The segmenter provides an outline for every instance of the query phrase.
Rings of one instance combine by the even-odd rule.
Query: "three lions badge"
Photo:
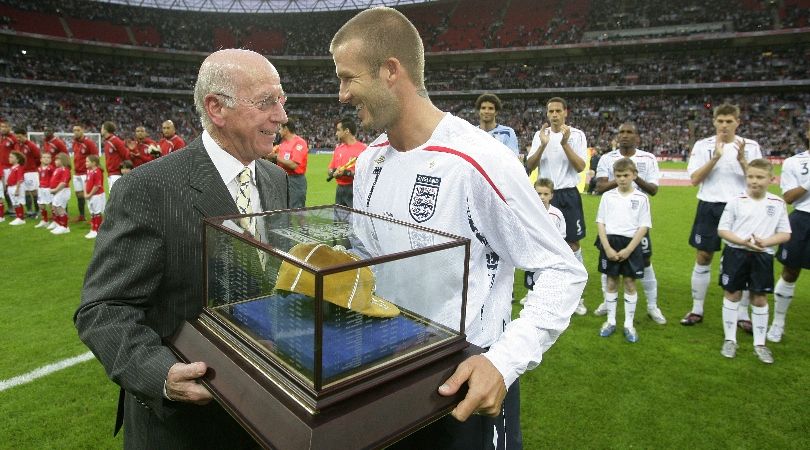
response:
[[[409,203],[409,212],[414,221],[418,223],[422,223],[430,219],[435,213],[441,178],[417,174],[416,179]]]

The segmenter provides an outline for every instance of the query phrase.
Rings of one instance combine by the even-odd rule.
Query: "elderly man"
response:
[[[254,211],[287,208],[287,179],[282,169],[261,159],[272,152],[274,137],[287,118],[283,106],[285,99],[277,70],[265,57],[251,51],[230,49],[213,53],[202,63],[194,92],[194,103],[205,131],[183,151],[170,154],[145,165],[119,180],[107,206],[107,213],[86,276],[81,303],[74,317],[79,335],[103,365],[109,377],[122,388],[117,426],[123,419],[125,448],[247,448],[256,444],[216,402],[211,402],[212,396],[197,380],[208,370],[205,361],[182,364],[163,343],[185,320],[197,317],[203,306],[203,217],[239,214],[246,201]]]
[[[391,8],[372,8],[357,14],[336,33],[330,46],[340,84],[339,100],[355,107],[363,128],[385,130],[357,159],[354,184],[355,207],[368,212],[466,237],[471,240],[467,302],[466,331],[469,342],[488,350],[461,363],[451,377],[437,391],[442,395],[454,395],[464,383],[470,387],[465,397],[449,415],[396,444],[396,448],[497,448],[520,448],[518,376],[541,363],[542,355],[568,326],[588,275],[556,230],[520,164],[507,147],[468,122],[436,108],[428,97],[424,82],[424,52],[419,33],[405,16]],[[511,321],[511,298],[515,267],[535,272],[534,287],[519,318]],[[412,192],[422,192],[418,207],[413,207]]]

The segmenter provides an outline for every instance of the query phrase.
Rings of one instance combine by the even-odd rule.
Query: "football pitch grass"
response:
[[[810,273],[800,277],[788,316],[786,334],[781,344],[769,343],[777,362],[765,366],[753,356],[750,336],[740,331],[738,356],[733,361],[722,357],[721,290],[716,284],[719,253],[715,258],[704,323],[686,328],[677,322],[691,308],[690,279],[695,252],[686,244],[696,204],[694,187],[662,187],[653,201],[653,263],[659,283],[659,305],[670,323],[661,327],[646,317],[644,294],[640,294],[635,323],[641,341],[629,345],[618,332],[608,339],[597,336],[603,318],[591,314],[601,299],[593,240],[596,233],[594,219],[600,197],[583,195],[588,235],[581,243],[590,279],[584,295],[589,311],[586,316],[574,316],[568,329],[548,352],[540,366],[521,377],[524,448],[810,448],[810,360],[807,349],[810,338]],[[72,233],[58,237],[35,227],[31,220],[19,228],[0,222],[0,259],[4,281],[0,287],[0,382],[88,352],[77,336],[71,319],[80,299],[81,284],[94,244],[82,237],[89,229],[88,223],[72,224]],[[27,383],[0,391],[0,449],[101,449],[122,447],[122,436],[112,437],[118,390],[106,377],[100,364],[94,358]],[[308,205],[331,204],[334,197],[334,184],[324,182],[329,155],[311,155],[310,160]],[[523,297],[522,272],[517,271],[514,297]],[[684,164],[668,163],[664,168],[683,168]],[[775,262],[777,276],[782,266]],[[75,199],[70,207],[75,216]]]

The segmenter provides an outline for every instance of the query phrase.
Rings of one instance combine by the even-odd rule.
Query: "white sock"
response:
[[[755,346],[760,346],[765,345],[766,334],[769,315],[769,308],[767,304],[761,307],[756,306],[752,306],[753,341]]]
[[[647,306],[648,310],[657,308],[657,281],[652,264],[644,269],[644,275],[641,280],[641,284],[647,300]]]
[[[736,342],[737,317],[738,303],[725,298],[724,297],[722,313],[723,325],[725,340],[728,340]]]
[[[632,328],[634,325],[634,316],[638,298],[638,294],[629,294],[625,293],[624,297],[625,317],[624,328]]]
[[[703,312],[705,297],[710,283],[711,271],[711,265],[700,265],[696,262],[693,268],[693,270],[691,281],[693,301],[692,313],[703,316]]]
[[[750,321],[749,311],[748,311],[750,303],[750,292],[746,290],[742,292],[741,299],[739,303],[738,314],[738,320],[743,320]]]
[[[581,248],[574,252],[575,256],[579,262],[584,264],[583,255],[582,257],[582,252]]]
[[[786,314],[794,295],[795,289],[795,283],[788,283],[780,277],[775,286],[774,293],[774,305],[773,324],[783,327],[785,326],[785,322]]]
[[[604,297],[607,310],[607,320],[609,324],[616,325],[616,316],[617,306],[618,292],[613,293],[605,293]]]

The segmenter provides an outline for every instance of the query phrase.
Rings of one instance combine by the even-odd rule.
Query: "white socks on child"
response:
[[[637,303],[638,295],[637,293],[631,294],[624,293],[624,299],[625,315],[624,328],[633,328],[634,316]]]
[[[711,271],[711,265],[700,265],[695,263],[693,270],[691,281],[693,301],[692,313],[703,316],[703,312],[705,297],[710,283]]]
[[[612,325],[616,325],[616,318],[617,306],[618,292],[610,293],[606,292],[604,295],[606,307],[607,307],[607,322]]]
[[[760,307],[756,306],[752,306],[752,313],[753,339],[754,346],[764,346],[766,337],[769,314],[769,308],[767,304]]]
[[[724,297],[723,304],[722,315],[725,340],[736,342],[736,331],[738,303],[725,298]]]

